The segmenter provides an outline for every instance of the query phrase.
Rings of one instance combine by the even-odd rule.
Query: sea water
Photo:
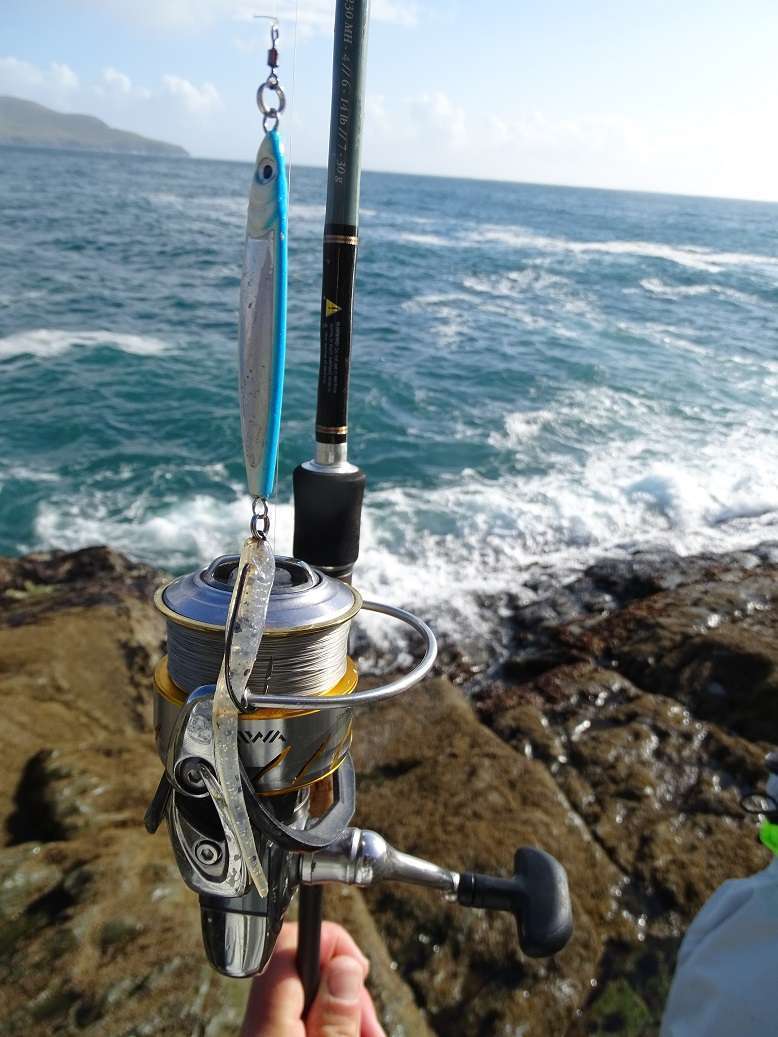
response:
[[[413,607],[445,633],[489,634],[493,594],[521,594],[540,565],[566,577],[600,555],[659,545],[685,552],[743,546],[778,535],[778,206],[737,201],[368,173],[363,178],[350,415],[350,456],[369,476],[357,583],[366,594]],[[107,543],[167,570],[182,571],[239,548],[251,517],[244,485],[237,393],[237,305],[250,164],[0,148],[0,553]],[[291,550],[291,471],[312,454],[325,178],[322,170],[295,168],[291,182],[288,364],[275,523],[277,551]]]

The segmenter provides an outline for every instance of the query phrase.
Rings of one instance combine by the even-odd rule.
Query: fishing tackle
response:
[[[150,832],[165,820],[182,879],[199,895],[204,946],[213,966],[228,976],[252,976],[267,965],[293,894],[300,893],[299,967],[308,1007],[318,984],[322,884],[336,882],[366,886],[385,879],[431,887],[467,906],[511,911],[516,918],[521,948],[531,956],[551,955],[565,945],[573,929],[565,869],[541,849],[523,848],[516,853],[512,878],[454,872],[392,848],[378,833],[351,827],[357,786],[350,752],[353,710],[404,693],[430,672],[437,655],[435,637],[425,622],[400,608],[363,600],[349,580],[357,555],[364,474],[346,459],[346,416],[368,0],[337,0],[330,163],[325,242],[316,456],[295,471],[295,555],[275,558],[267,541],[278,444],[286,305],[286,175],[277,131],[285,100],[277,76],[277,26],[271,29],[270,74],[257,93],[265,130],[251,186],[240,308],[240,387],[243,442],[248,485],[254,500],[250,535],[239,555],[220,556],[204,569],[178,578],[156,592],[155,604],[166,620],[168,651],[154,673],[155,738],[165,771],[144,819]],[[357,668],[348,651],[350,625],[361,611],[373,611],[403,623],[423,642],[421,658],[407,673],[377,687],[359,690]],[[272,91],[278,103],[266,104]]]

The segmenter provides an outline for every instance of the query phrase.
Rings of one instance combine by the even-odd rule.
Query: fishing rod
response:
[[[348,462],[346,417],[356,239],[367,7],[361,0],[337,0],[330,184],[325,232],[321,354],[315,458],[295,471],[295,558],[275,557],[269,543],[282,403],[286,323],[288,183],[279,125],[286,101],[278,76],[278,25],[272,22],[267,76],[256,95],[264,128],[250,187],[240,299],[239,350],[241,427],[248,488],[252,498],[250,533],[238,554],[226,555],[159,588],[154,602],[167,624],[167,652],[154,671],[154,731],[164,771],[144,819],[149,833],[165,822],[181,878],[199,897],[204,948],[211,964],[226,976],[247,977],[265,970],[293,896],[302,897],[298,962],[308,1007],[319,982],[320,887],[333,881],[364,887],[380,881],[397,881],[433,888],[464,906],[510,911],[515,917],[522,951],[537,958],[554,954],[567,943],[573,927],[565,869],[552,857],[536,847],[518,849],[511,878],[455,872],[392,848],[378,832],[351,827],[357,793],[351,750],[353,710],[403,694],[429,674],[438,653],[435,638],[427,623],[401,608],[364,600],[349,579],[357,557],[364,474]],[[424,645],[421,658],[407,673],[368,689],[358,688],[358,671],[347,650],[352,620],[366,610],[404,623]]]
[[[293,476],[295,515],[293,548],[295,555],[341,578],[349,579],[358,556],[365,474],[348,460],[348,397],[358,233],[362,133],[370,0],[336,0],[326,209],[323,242],[323,265],[320,322],[320,362],[318,379],[314,458],[296,467]]]
[[[335,9],[331,103],[320,320],[320,359],[318,379],[314,458],[298,466],[293,473],[294,513],[294,555],[348,582],[359,554],[362,503],[366,478],[362,471],[348,461],[348,397],[358,233],[362,133],[370,0],[337,0]],[[305,1011],[310,1007],[318,985],[322,912],[322,886],[312,885],[300,889],[297,965],[305,991]]]

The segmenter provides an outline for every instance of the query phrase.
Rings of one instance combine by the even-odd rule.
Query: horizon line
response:
[[[445,173],[413,172],[373,168],[364,166],[361,173],[405,177],[416,177],[477,183],[502,184],[563,190],[579,190],[642,195],[744,203],[756,205],[778,205],[778,198],[757,198],[741,195],[721,195],[717,194],[630,187],[620,187],[575,183],[569,183],[460,175],[454,176]],[[28,151],[65,152],[76,154],[98,154],[132,158],[241,164],[252,165],[252,159],[187,154],[176,156],[153,153],[60,146],[32,145],[0,141],[0,148]],[[327,166],[299,162],[290,164],[290,170],[297,166],[326,173]],[[145,138],[156,143],[169,144],[173,142]]]
[[[636,194],[719,201],[745,202],[758,205],[778,205],[778,196],[774,198],[758,198],[736,195],[722,195],[642,188],[618,187],[606,187],[597,185],[528,180],[517,180],[505,178],[469,176],[465,175],[453,176],[443,173],[397,171],[389,169],[380,169],[363,166],[361,172],[395,176],[458,180],[480,183],[489,183],[510,184],[518,186],[541,187],[556,189],[581,190]],[[218,158],[211,156],[189,154],[185,157],[195,161],[216,162],[225,162],[251,165],[253,160],[237,158]],[[301,162],[288,164],[291,170],[296,166],[301,168],[327,172],[326,166]]]

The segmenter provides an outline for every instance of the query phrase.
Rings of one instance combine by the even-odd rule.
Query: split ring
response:
[[[258,89],[257,94],[257,105],[263,116],[278,118],[278,115],[284,111],[286,102],[285,95],[283,90],[277,80],[273,83],[268,80],[262,83]],[[278,100],[277,107],[268,107],[265,101],[265,90],[273,91],[277,96]]]
[[[252,504],[251,535],[256,539],[266,539],[270,526],[270,519],[268,503],[265,498],[258,496],[253,499]]]

